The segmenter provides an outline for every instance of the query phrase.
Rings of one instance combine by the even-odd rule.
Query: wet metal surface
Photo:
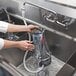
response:
[[[46,36],[48,43],[49,46],[52,51],[53,55],[54,55],[60,59],[64,61],[68,61],[67,60],[71,54],[75,51],[76,47],[76,43],[75,43],[71,40],[65,38],[53,33],[49,32],[48,33],[47,31]],[[42,14],[46,12],[44,9],[44,11],[37,7],[27,4],[26,4],[25,8],[26,8],[25,12],[26,11],[25,17],[41,24],[43,24],[50,28],[52,28],[56,30],[64,33],[73,37],[76,37],[76,28],[75,30],[76,26],[76,20],[75,22],[75,23],[74,23],[68,27],[68,30],[67,30],[63,27],[62,27],[59,25],[52,23],[50,23],[43,19]],[[24,1],[19,0],[15,1],[17,0],[3,0],[5,1],[0,0],[0,6],[5,6],[3,7],[9,8],[9,12],[16,14],[20,16],[21,14],[20,15],[21,11],[20,13],[21,5],[22,4],[24,4],[22,3],[26,1],[22,0]],[[33,5],[35,1],[36,3],[35,5],[39,5],[37,6],[43,5],[43,9],[45,6],[45,3],[48,3],[46,5],[48,8],[51,8],[49,7],[52,6],[51,3],[46,2],[42,2],[45,0],[40,0],[37,2],[34,0],[33,1],[31,0],[25,0],[29,2],[29,3],[33,3]],[[50,6],[49,6],[47,6],[49,4],[50,5]],[[37,3],[39,2],[40,2],[42,3]],[[59,8],[56,9],[59,10]],[[61,8],[60,10],[62,11]],[[5,4],[6,2],[6,6]],[[14,3],[14,7],[13,5]],[[73,15],[72,13],[71,15]]]
[[[19,65],[22,61],[24,54],[24,52],[16,48],[8,48],[10,49],[6,49],[0,50],[0,55],[1,55],[10,62],[14,65],[16,66]]]
[[[52,63],[48,66],[44,68],[47,69],[47,70],[49,74],[49,76],[56,76],[57,73],[62,67],[65,63],[53,56],[52,57]],[[18,69],[26,76],[36,76],[36,74],[32,74],[26,71],[24,68],[23,64],[22,64],[18,66]]]
[[[57,12],[57,13],[63,14],[63,15],[66,15],[70,17],[76,18],[76,9],[73,9],[68,7],[64,7],[59,5],[53,4],[53,3],[44,2],[44,0],[38,0],[36,1],[36,0],[26,0],[27,1],[30,3],[34,5],[35,4],[36,6],[33,6],[29,4],[26,4],[25,8],[27,9],[25,10],[26,11],[25,18],[32,20],[33,21],[37,22],[37,23],[40,23],[40,24],[46,25],[47,27],[52,28],[63,33],[67,34],[68,35],[72,36],[72,37],[76,37],[76,21],[74,23],[70,25],[67,30],[65,28],[59,25],[55,24],[55,23],[51,23],[47,21],[43,18],[42,14],[44,14],[46,12],[46,10],[43,10],[39,8],[38,7],[43,7],[44,8],[44,7],[49,10],[51,9]],[[70,55],[72,55],[72,53],[74,53],[76,49],[76,42],[73,42],[73,40],[70,40],[66,38],[58,35],[57,34],[53,33],[52,32],[46,31],[45,35],[46,34],[46,39],[47,39],[48,45],[52,53],[54,56],[52,56],[52,62],[51,65],[49,65],[49,67],[47,67],[49,71],[50,74],[50,76],[56,76],[57,73],[65,63],[64,62],[67,62],[68,59],[70,57]],[[20,63],[22,63],[22,60],[24,55],[24,52],[19,51],[18,49],[12,49],[10,48],[10,49],[3,49],[3,50],[0,50],[0,54],[3,55],[6,59],[9,60],[12,64],[14,64],[15,66],[19,65]],[[22,5],[25,2],[25,0],[4,0],[2,1],[2,0],[0,0],[0,6],[7,8],[10,13],[12,13],[16,15],[16,14],[18,15],[21,16],[21,11],[20,10],[21,10],[21,7]],[[27,76],[28,75],[28,72],[25,71],[23,65],[20,65],[18,68],[20,69],[20,70],[23,74],[25,74],[25,76]],[[59,8],[63,8],[63,9],[59,9]],[[63,63],[62,61],[64,61]],[[38,6],[38,7],[35,7]],[[75,76],[76,76],[76,73]],[[45,5],[47,5],[45,6]],[[64,11],[64,10],[66,10]],[[54,57],[54,56],[56,56]],[[57,59],[57,58],[59,58]],[[59,60],[59,59],[61,59]],[[61,61],[61,60],[63,60]],[[25,73],[27,73],[25,74]],[[55,5],[55,6],[54,5]],[[57,6],[57,7],[56,6]],[[27,74],[27,75],[26,75]]]

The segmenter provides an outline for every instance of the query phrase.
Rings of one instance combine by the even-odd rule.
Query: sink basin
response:
[[[61,68],[62,68],[65,63],[60,60],[54,56],[52,56],[52,63],[48,66],[44,68],[45,69],[41,71],[38,76],[56,76],[56,75]],[[36,74],[29,73],[28,70],[27,72],[23,65],[23,63],[17,67],[25,76],[36,76]],[[45,73],[45,74],[44,75],[44,73]]]
[[[44,76],[46,72],[47,76],[56,76],[56,75],[61,69],[62,68],[69,57],[76,48],[76,45],[73,41],[60,36],[48,31],[46,31],[46,38],[48,42],[48,44],[52,53],[53,54],[51,60],[52,58],[52,63],[48,66],[44,68],[45,69],[40,72],[40,74],[39,72],[40,76]],[[37,76],[39,75],[28,73],[30,72],[27,72],[23,65],[23,62],[24,52],[17,48],[7,48],[9,49],[4,49],[0,50],[0,54],[7,60],[12,64],[13,68],[13,70],[17,70],[13,73],[18,72],[20,72],[21,75],[14,75],[17,76]],[[75,34],[76,29],[75,31],[73,31],[71,29],[72,26],[71,26],[69,30],[67,31],[63,28],[55,25],[51,23],[47,23],[49,22],[43,20],[43,22],[42,21],[42,16],[39,14],[42,12],[39,12],[40,9],[29,6],[30,7],[32,8],[30,10],[28,9],[26,10],[33,11],[31,10],[36,10],[34,11],[30,14],[30,12],[29,13],[27,12],[26,12],[28,17],[30,20],[30,17],[33,21],[33,19],[36,20],[35,22],[37,22],[37,21],[40,22],[44,24],[45,26],[45,23],[47,27],[52,28],[65,33],[71,35],[75,36],[76,38],[76,32]],[[11,17],[12,21],[16,24],[23,24],[23,21],[17,18]],[[21,36],[25,33],[17,33],[16,35],[20,36],[22,37],[18,40],[20,40],[23,39],[21,40],[25,39],[24,36]],[[11,71],[10,69],[7,71]],[[72,31],[73,32],[70,32],[70,30]],[[35,14],[33,13],[35,12]],[[73,28],[75,28],[74,26]]]
[[[15,48],[8,48],[10,49],[6,49],[0,50],[0,53],[3,57],[16,66],[20,64],[22,61],[23,60],[24,52],[19,49]]]

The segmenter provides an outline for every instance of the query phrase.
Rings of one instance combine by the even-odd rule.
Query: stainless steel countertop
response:
[[[74,7],[76,8],[76,0],[45,0],[47,1],[56,2],[54,3],[62,4],[67,6]]]
[[[43,8],[49,11],[53,10],[54,11],[60,14],[74,18],[76,18],[76,8],[75,4],[70,5],[70,4],[67,5],[53,1],[53,0],[52,1],[44,0],[2,0],[4,1],[0,0],[0,6],[4,6],[2,7],[13,9],[11,10],[15,13],[20,13],[20,9],[22,6],[24,2],[26,2],[33,5]]]
[[[60,14],[68,16],[74,18],[76,18],[76,8],[73,8],[72,9],[73,6],[72,4],[72,7],[68,6],[70,5],[65,6],[57,3],[54,3],[50,1],[50,2],[47,0],[26,0],[26,3],[34,5],[45,9],[49,11],[53,10],[54,11]],[[74,4],[74,6],[74,7],[76,6]]]

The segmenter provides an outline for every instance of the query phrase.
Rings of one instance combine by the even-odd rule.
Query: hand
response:
[[[32,25],[28,25],[26,28],[26,29],[27,32],[31,32],[35,30],[39,29],[39,26]]]
[[[24,41],[18,41],[18,46],[17,44],[18,48],[19,48],[25,51],[28,51],[26,50],[31,51],[34,49],[34,46],[31,41],[26,40]]]

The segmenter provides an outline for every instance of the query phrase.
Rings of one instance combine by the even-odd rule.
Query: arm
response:
[[[8,27],[7,32],[27,32],[27,27],[22,25],[20,25],[8,24]]]
[[[34,50],[34,45],[30,43],[32,42],[26,40],[24,41],[14,41],[4,40],[4,42],[2,43],[4,43],[2,48],[12,48],[13,47],[18,48],[25,51],[26,50],[30,50],[30,52],[33,48]]]
[[[22,26],[18,25],[11,24],[1,21],[0,22],[0,32],[6,33],[7,32],[27,32],[25,31],[30,32],[32,32],[32,30],[40,28],[38,26],[30,25],[27,26],[27,27],[20,25]],[[5,48],[15,47],[18,48],[25,50],[32,50],[34,47],[34,45],[30,43],[32,42],[28,41],[24,40],[26,41],[12,41],[0,39],[0,49]]]
[[[8,24],[8,27],[7,32],[31,32],[35,29],[38,29],[40,27],[33,25],[27,25],[29,26],[22,25],[18,25],[12,24]]]
[[[38,26],[32,25],[24,26],[26,25],[19,25],[11,24],[6,22],[0,21],[0,32],[6,33],[7,32],[32,32],[32,30],[40,28]]]

